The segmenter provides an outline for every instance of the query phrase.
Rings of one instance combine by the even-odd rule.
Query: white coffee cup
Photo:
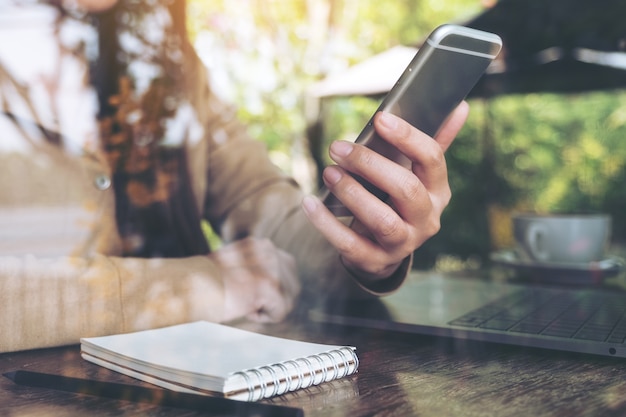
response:
[[[580,264],[603,260],[609,242],[611,233],[611,217],[606,214],[532,214],[518,214],[513,216],[513,233],[519,255],[523,260],[542,263],[555,263]]]

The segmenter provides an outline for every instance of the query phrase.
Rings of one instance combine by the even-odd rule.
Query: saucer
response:
[[[618,257],[609,257],[600,261],[581,264],[553,263],[535,263],[526,261],[521,259],[514,250],[501,250],[491,254],[491,260],[497,265],[513,269],[518,277],[537,282],[566,285],[596,285],[601,284],[604,279],[617,275],[624,267],[624,260]]]

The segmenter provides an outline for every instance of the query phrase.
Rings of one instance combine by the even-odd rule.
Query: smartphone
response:
[[[438,27],[432,32],[393,87],[382,101],[376,113],[383,110],[399,116],[429,136],[435,136],[445,120],[468,94],[500,51],[502,44],[500,37],[495,34],[452,24],[447,24]],[[374,128],[373,115],[355,142],[362,144],[409,169],[411,168],[411,161],[394,147],[379,137]],[[321,191],[321,197],[325,205],[337,216],[352,216],[349,211],[325,186]],[[354,178],[358,181],[369,191],[385,202],[388,198],[386,194],[359,176],[353,174]]]

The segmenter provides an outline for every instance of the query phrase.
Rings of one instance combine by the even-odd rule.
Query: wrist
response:
[[[378,274],[367,273],[352,266],[348,263],[340,255],[340,261],[342,265],[353,278],[360,287],[367,292],[376,295],[383,295],[394,291],[402,285],[411,268],[413,258],[410,254],[401,262],[387,268],[382,272]]]

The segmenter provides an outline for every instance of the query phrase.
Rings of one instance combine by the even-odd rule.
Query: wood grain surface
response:
[[[296,317],[284,323],[264,326],[246,325],[242,327],[269,334],[311,341],[356,346],[361,363],[357,375],[271,399],[265,402],[302,408],[307,416],[437,416],[626,416],[626,360],[441,338],[411,335],[388,331],[336,326],[322,326]],[[17,416],[113,416],[126,415],[179,416],[212,415],[172,408],[99,398],[44,389],[19,386],[4,378],[0,378],[0,415]],[[142,385],[144,383],[83,361],[76,346],[4,354],[0,356],[0,372],[25,369]]]

